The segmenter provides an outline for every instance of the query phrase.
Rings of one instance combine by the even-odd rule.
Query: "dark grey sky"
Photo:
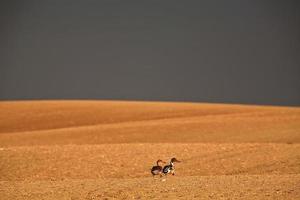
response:
[[[268,1],[264,0],[190,1],[161,0],[157,1],[116,1],[112,0],[102,1],[66,1],[62,0],[52,1],[9,1],[0,1],[0,99],[107,99],[158,100],[237,103],[286,105],[300,105],[300,0]]]

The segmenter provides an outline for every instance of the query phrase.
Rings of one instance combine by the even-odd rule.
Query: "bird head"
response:
[[[172,158],[171,161],[171,163],[178,162],[182,162],[176,159],[177,158]]]
[[[159,165],[159,163],[164,163],[165,165],[166,162],[160,159],[158,160],[157,161],[157,165]]]

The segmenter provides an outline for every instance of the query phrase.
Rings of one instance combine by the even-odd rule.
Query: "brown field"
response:
[[[215,104],[144,102],[98,101],[1,101],[0,106],[0,200],[31,199],[161,199],[300,199],[300,107],[252,106]],[[153,178],[149,170],[158,158],[168,161],[171,157],[175,157],[183,162],[176,164],[176,175],[162,178]]]

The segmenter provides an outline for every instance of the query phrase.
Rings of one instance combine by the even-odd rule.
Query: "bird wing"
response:
[[[160,166],[153,166],[151,170],[152,171],[161,171],[162,169],[162,167]]]
[[[164,173],[169,173],[170,169],[170,166],[168,165],[164,167],[163,170]]]

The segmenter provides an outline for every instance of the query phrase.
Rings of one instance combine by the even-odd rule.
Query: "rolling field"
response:
[[[218,104],[108,101],[1,101],[0,109],[0,199],[167,199],[300,199],[300,107],[253,106]],[[158,158],[167,161],[173,157],[180,159],[182,163],[176,163],[176,175],[160,178],[151,176],[150,170]]]

